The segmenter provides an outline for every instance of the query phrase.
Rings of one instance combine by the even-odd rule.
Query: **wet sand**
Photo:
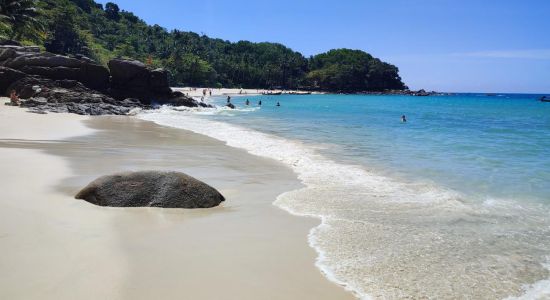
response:
[[[0,195],[0,299],[324,299],[354,299],[352,295],[326,279],[314,265],[316,254],[307,244],[307,232],[318,224],[317,220],[292,216],[271,204],[278,194],[301,186],[291,170],[275,162],[254,156],[209,138],[182,130],[167,128],[129,117],[84,117],[60,114],[38,115],[25,113],[23,109],[5,107],[0,102],[0,162],[1,168]],[[228,199],[221,207],[203,210],[191,210],[148,208],[102,208],[72,198],[80,189],[98,176],[114,172],[153,169],[183,171],[217,188]]]

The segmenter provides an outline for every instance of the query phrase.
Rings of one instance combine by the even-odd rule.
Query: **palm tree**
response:
[[[6,28],[7,27],[11,28],[11,33],[10,38],[12,39],[16,37],[19,38],[25,33],[43,29],[42,25],[38,19],[38,13],[36,7],[36,0],[0,0],[0,22],[2,23],[2,27]]]

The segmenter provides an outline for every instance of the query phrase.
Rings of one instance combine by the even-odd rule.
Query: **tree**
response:
[[[36,2],[33,0],[0,0],[0,21],[5,29],[9,28],[11,39],[20,39],[22,36],[27,35],[34,36],[40,30],[44,28],[38,18],[39,15],[36,9]]]
[[[88,54],[86,43],[74,26],[75,21],[74,14],[75,16],[75,11],[68,8],[63,8],[54,19],[53,25],[54,23],[53,31],[49,37],[45,44],[46,50],[53,53],[64,54]]]
[[[398,69],[394,66],[374,58],[369,54],[359,50],[341,49],[335,49],[315,56],[310,58],[309,65],[311,70],[306,77],[310,86],[331,91],[345,91],[349,92],[370,91],[380,91],[393,89],[400,90],[405,88],[398,74]]]
[[[120,13],[119,15],[120,10],[117,4],[111,2],[107,2],[105,6],[105,12],[108,19],[118,21],[120,18]]]
[[[93,7],[95,6],[93,1],[89,0],[70,0],[73,2],[80,8],[87,13],[91,13]]]
[[[174,30],[169,31],[158,25],[149,25],[130,12],[120,10],[118,6],[110,1],[104,7],[93,0],[40,0],[36,2],[41,13],[35,17],[47,25],[46,31],[36,39],[52,52],[67,54],[84,54],[96,58],[103,63],[114,57],[120,56],[152,62],[155,67],[165,67],[171,72],[174,84],[208,85],[219,83],[226,87],[262,88],[279,87],[288,89],[303,88],[317,88],[331,91],[354,92],[405,88],[395,66],[383,62],[362,51],[346,49],[333,50],[308,58],[281,44],[273,43],[255,43],[247,41],[232,42],[220,39],[211,38],[203,34]],[[17,8],[25,12],[21,3],[33,3],[33,0],[0,0],[0,13],[10,15],[4,11],[13,11]],[[12,25],[6,22],[11,18],[5,17],[0,19],[5,25],[4,35],[12,35]],[[18,30],[26,35],[31,30]],[[37,12],[31,9],[27,15]]]
[[[178,50],[172,54],[167,63],[167,65],[172,72],[172,78],[175,84],[188,85],[195,86],[214,83],[216,75],[215,71],[209,63],[192,54],[186,54],[182,55]]]

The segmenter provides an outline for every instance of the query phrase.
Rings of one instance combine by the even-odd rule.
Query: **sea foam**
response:
[[[306,187],[280,195],[274,204],[296,215],[319,217],[321,224],[309,232],[309,244],[319,252],[316,265],[330,279],[364,299],[375,298],[500,298],[516,296],[532,299],[531,295],[543,295],[547,289],[549,270],[542,264],[550,247],[550,228],[545,207],[522,206],[522,210],[512,209],[498,199],[492,199],[480,204],[471,202],[458,192],[441,187],[429,182],[409,182],[382,176],[362,166],[338,163],[321,155],[310,145],[223,122],[209,120],[196,115],[234,114],[239,113],[221,108],[202,109],[164,108],[157,110],[144,112],[138,117],[159,124],[193,131],[225,142],[230,146],[247,150],[252,154],[277,160],[293,169]]]

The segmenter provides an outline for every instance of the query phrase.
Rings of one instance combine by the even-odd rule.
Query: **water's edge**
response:
[[[318,226],[311,229],[308,235],[308,243],[317,253],[316,266],[326,278],[351,292],[357,297],[363,299],[372,299],[367,293],[358,286],[340,279],[335,271],[330,266],[326,255],[320,244],[320,234],[331,230],[330,221],[341,221],[321,213],[317,214],[302,207],[296,206],[296,198],[313,195],[324,191],[325,184],[330,185],[335,181],[346,186],[353,186],[363,182],[357,182],[365,171],[355,166],[333,166],[339,164],[328,160],[315,152],[301,147],[286,139],[252,130],[242,129],[235,125],[223,122],[207,120],[189,116],[186,123],[174,122],[164,118],[155,118],[155,113],[146,112],[137,116],[138,118],[154,122],[160,125],[174,127],[192,131],[221,141],[232,147],[243,149],[253,155],[274,159],[290,167],[306,187],[301,189],[286,192],[278,196],[272,204],[294,215],[319,218],[321,222]],[[510,297],[506,299],[536,299],[538,295],[547,295],[549,288],[550,280],[544,279],[523,286],[523,295],[517,298]],[[448,191],[437,191],[427,190],[426,193],[436,193],[438,199],[445,199],[448,203],[444,206],[455,206],[461,208],[462,204],[458,196]],[[331,169],[338,175],[320,177],[315,174],[317,165]],[[384,178],[379,178],[367,173],[370,186],[375,185]],[[259,147],[251,141],[262,139],[263,144]],[[235,136],[248,136],[239,141],[231,138]],[[384,192],[390,191],[395,188],[384,187],[379,188]],[[172,120],[181,119],[182,115],[174,115]],[[275,148],[284,147],[284,151],[275,152]],[[544,264],[545,269],[550,270],[550,265]],[[352,174],[341,178],[343,173]],[[246,135],[242,135],[242,130],[246,130]],[[280,154],[285,151],[286,155]],[[341,171],[341,167],[346,169]]]

